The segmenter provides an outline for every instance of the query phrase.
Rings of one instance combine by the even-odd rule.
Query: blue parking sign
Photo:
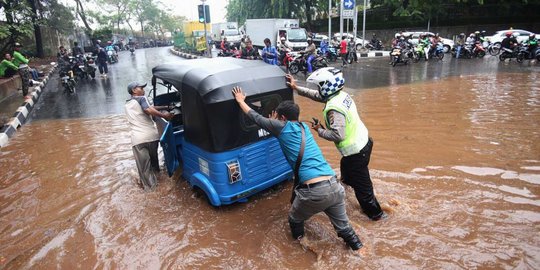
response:
[[[347,10],[353,10],[355,6],[355,0],[344,0],[344,9]]]

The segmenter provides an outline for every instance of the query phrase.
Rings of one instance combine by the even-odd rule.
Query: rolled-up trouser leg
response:
[[[153,189],[157,184],[156,176],[152,167],[151,156],[150,152],[152,147],[151,148],[152,141],[148,143],[143,143],[133,146],[132,148],[137,166],[139,175],[145,189]]]
[[[289,217],[289,223],[291,231],[292,236],[294,239],[298,239],[303,237],[304,235],[304,222],[296,222]]]

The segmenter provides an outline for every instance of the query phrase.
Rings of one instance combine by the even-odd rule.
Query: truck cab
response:
[[[286,44],[295,51],[297,51],[304,50],[307,46],[307,38],[308,38],[306,30],[303,28],[282,28],[278,30],[278,35],[276,39],[276,43],[274,44],[279,44],[281,39],[281,37],[285,37],[286,41]]]

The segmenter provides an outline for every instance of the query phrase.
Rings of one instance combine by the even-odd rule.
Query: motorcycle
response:
[[[425,58],[426,51],[426,47],[427,48],[425,44],[420,43],[414,47],[413,54],[413,60],[415,63],[419,61],[421,58]],[[427,62],[427,59],[426,60]]]
[[[75,57],[70,56],[69,59],[69,63],[73,72],[74,72],[74,76],[80,79],[85,79],[89,76],[88,75],[85,70],[85,63],[84,58],[82,55],[78,55]]]
[[[278,60],[278,65],[282,65],[286,67],[288,71],[289,65],[293,60],[296,53],[294,53],[289,49],[285,50],[287,51],[282,51],[279,53]]]
[[[499,54],[501,50],[501,44],[499,43],[492,43],[488,41],[487,44],[487,46],[484,46],[489,54],[493,56],[495,56]]]
[[[86,59],[85,63],[84,68],[85,73],[93,79],[95,78],[97,67],[96,69],[95,57],[89,56],[87,56]]]
[[[338,54],[337,56],[337,51],[335,47],[328,47],[328,48],[325,54],[323,55],[319,48],[318,50],[317,48],[317,54],[324,56],[329,62],[336,62],[337,60]]]
[[[118,61],[118,57],[115,52],[116,51],[110,50],[107,51],[108,59],[108,63],[110,64],[117,63]]]
[[[520,48],[516,57],[517,62],[520,63],[527,59],[535,59],[539,61],[540,61],[540,48],[538,48],[533,52],[529,51],[529,45],[521,45]]]
[[[75,93],[75,86],[76,82],[74,77],[74,73],[72,69],[66,66],[65,68],[61,69],[60,74],[61,82],[65,93],[71,93],[71,94]]]
[[[480,42],[476,42],[474,46],[473,52],[473,56],[480,58],[482,58],[486,55],[486,51],[485,49]]]
[[[299,53],[293,56],[293,60],[289,63],[289,67],[288,68],[291,74],[295,74],[301,71],[307,72],[307,62],[304,58],[304,53]],[[318,55],[314,55],[314,57],[312,61],[311,62],[313,71],[324,67],[328,67],[328,64],[326,60],[323,56]]]
[[[381,41],[379,40],[375,41],[377,42],[371,41],[366,45],[367,50],[368,49],[371,50],[384,50],[384,47]]]
[[[502,51],[500,55],[499,56],[499,60],[501,61],[505,61],[506,59],[517,58],[517,56],[519,53],[521,49],[519,48],[522,46],[517,45],[514,49],[502,48],[501,51]]]
[[[434,48],[429,52],[431,58],[437,58],[440,60],[442,60],[444,57],[444,45],[442,42],[438,42]]]
[[[129,50],[132,56],[136,55],[134,53],[135,49],[132,45],[131,47],[130,45]]]
[[[392,62],[391,61],[392,66],[395,66],[399,63],[404,63],[406,66],[408,63],[408,59],[403,59],[404,51],[399,47],[394,47],[390,53]]]

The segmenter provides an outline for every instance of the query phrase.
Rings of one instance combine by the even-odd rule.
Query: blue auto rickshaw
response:
[[[170,122],[158,121],[158,128],[162,129],[161,143],[169,176],[172,176],[179,166],[183,167],[182,176],[193,188],[202,190],[211,204],[217,206],[246,201],[248,197],[286,180],[292,179],[292,171],[283,154],[277,139],[251,121],[240,109],[231,92],[234,86],[241,86],[247,96],[246,101],[254,110],[267,117],[282,100],[293,100],[293,94],[286,84],[284,72],[278,67],[258,61],[229,58],[191,60],[176,64],[164,64],[153,68],[152,87],[154,105],[174,108],[175,116]]]

